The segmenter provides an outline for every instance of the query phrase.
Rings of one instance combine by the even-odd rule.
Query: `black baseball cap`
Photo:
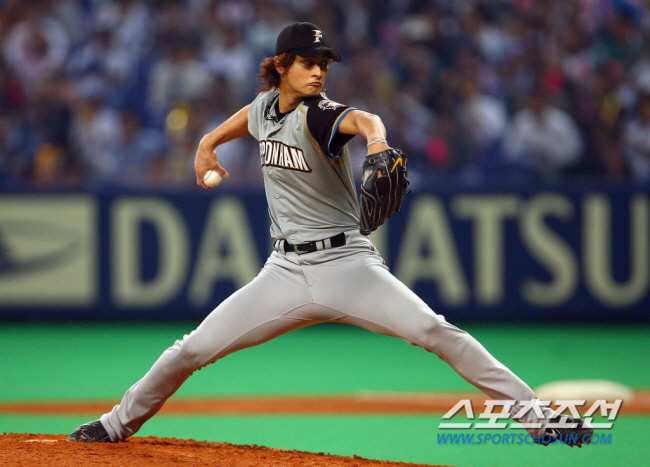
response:
[[[331,59],[337,62],[341,60],[340,54],[332,48],[329,40],[324,32],[316,25],[312,23],[304,21],[300,21],[292,24],[283,29],[278,36],[276,44],[276,55],[289,51],[299,56],[306,57],[312,57],[321,53],[327,52]]]

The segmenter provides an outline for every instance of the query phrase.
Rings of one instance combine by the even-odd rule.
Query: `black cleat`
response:
[[[550,419],[543,435],[534,435],[533,439],[535,443],[547,446],[556,442],[560,442],[569,446],[573,446],[582,447],[582,444],[589,444],[594,431],[592,427],[586,426],[582,419],[564,415],[558,415]]]
[[[97,442],[111,442],[110,436],[99,420],[96,420],[79,426],[67,439],[68,442],[84,442],[88,443]]]

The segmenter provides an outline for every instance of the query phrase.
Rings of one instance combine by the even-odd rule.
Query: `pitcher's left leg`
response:
[[[329,299],[327,305],[346,312],[348,316],[340,321],[362,327],[383,334],[402,338],[437,355],[451,366],[459,375],[489,396],[498,400],[532,401],[537,399],[532,389],[504,365],[495,358],[471,335],[447,322],[444,317],[433,312],[426,303],[390,273],[378,256],[363,255],[337,274],[328,277],[329,286],[338,293]],[[532,410],[516,420],[531,425],[527,430],[534,434],[543,432],[544,424]],[[510,415],[514,415],[520,410],[514,407]],[[546,416],[550,413],[550,409],[543,409]]]

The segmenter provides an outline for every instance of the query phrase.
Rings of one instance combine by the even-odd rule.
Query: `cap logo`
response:
[[[319,30],[313,30],[314,36],[314,42],[321,42],[322,37],[323,35],[321,31]]]

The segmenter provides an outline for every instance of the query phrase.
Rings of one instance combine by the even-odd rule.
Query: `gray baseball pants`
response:
[[[381,334],[402,338],[437,355],[451,366],[459,375],[489,396],[498,400],[530,401],[537,399],[531,388],[491,355],[479,342],[435,313],[414,293],[391,274],[371,242],[356,231],[348,231],[345,246],[300,255],[294,252],[273,251],[262,270],[254,280],[233,294],[209,314],[197,329],[176,342],[162,354],[147,373],[125,393],[121,402],[100,418],[112,441],[123,440],[137,432],[144,423],[155,414],[193,372],[235,351],[263,343],[284,333],[312,324],[331,321],[356,325]],[[516,421],[531,423],[541,421],[532,410]],[[545,423],[539,428],[526,428],[532,434],[542,433]],[[547,415],[550,409],[542,409]]]

